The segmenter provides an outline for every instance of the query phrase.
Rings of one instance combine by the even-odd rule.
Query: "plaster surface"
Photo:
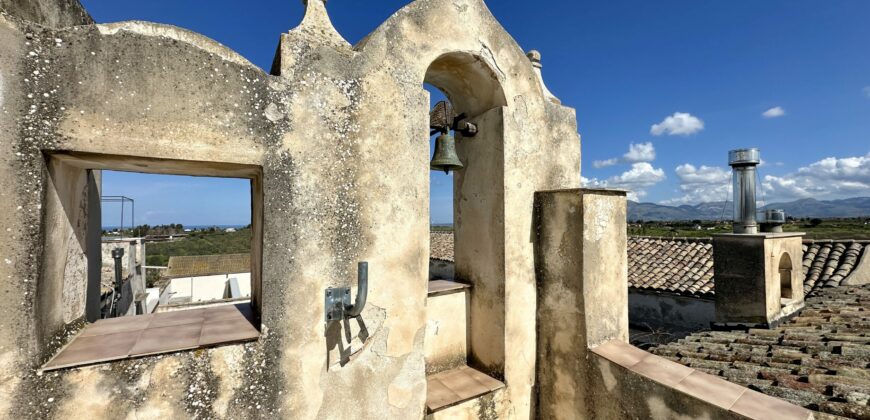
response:
[[[798,261],[803,261],[802,234],[783,234],[770,233],[753,235],[743,234],[723,234],[714,237],[714,268],[716,275],[716,322],[723,324],[741,324],[773,325],[802,308],[804,299],[803,282],[804,277]],[[784,255],[788,255],[792,263],[789,279],[783,281],[790,283],[793,294],[791,299],[785,300],[782,295],[782,280],[780,276],[779,265]]]
[[[311,0],[302,24],[282,36],[271,75],[213,40],[176,27],[144,22],[129,22],[50,29],[4,1],[0,18],[0,83],[2,87],[0,161],[0,229],[6,233],[0,244],[0,292],[9,299],[0,309],[0,410],[7,417],[182,418],[423,418],[426,392],[424,355],[429,235],[428,95],[422,86],[427,80],[445,91],[457,109],[486,123],[489,134],[467,143],[486,152],[465,151],[468,167],[493,168],[484,159],[499,162],[503,172],[489,172],[484,209],[499,209],[497,214],[462,208],[467,225],[492,234],[489,265],[464,272],[489,286],[477,300],[496,299],[491,311],[478,311],[478,322],[493,321],[494,336],[476,328],[493,352],[472,344],[480,364],[495,366],[508,384],[487,417],[531,418],[535,360],[535,276],[531,235],[533,191],[579,186],[580,146],[574,111],[546,96],[533,64],[480,0],[417,0],[399,10],[357,46],[350,46],[329,24],[324,2]],[[259,310],[262,334],[259,342],[39,375],[35,369],[78,329],[81,321],[66,323],[83,305],[71,305],[63,316],[50,297],[78,291],[60,282],[61,272],[53,267],[80,267],[81,250],[64,246],[73,236],[54,237],[47,205],[58,190],[51,180],[48,161],[63,154],[76,160],[73,180],[89,169],[252,178],[254,218],[261,218],[252,265],[252,299]],[[370,262],[369,302],[360,319],[347,323],[324,325],[322,297],[326,287],[355,286],[357,261]],[[77,217],[60,221],[74,226]]]
[[[537,297],[538,345],[536,417],[550,419],[613,419],[622,418],[667,419],[768,419],[775,412],[779,418],[808,419],[813,416],[809,411],[651,354],[627,344],[628,318],[625,192],[580,189],[536,193],[536,257],[539,293]]]
[[[27,20],[47,27],[58,28],[80,25],[94,24],[93,19],[81,5],[79,0],[0,0],[0,9],[9,13]]]
[[[428,297],[426,310],[427,326],[424,346],[427,374],[432,374],[465,365],[467,361],[468,319],[467,309],[469,297],[466,288],[451,293]]]

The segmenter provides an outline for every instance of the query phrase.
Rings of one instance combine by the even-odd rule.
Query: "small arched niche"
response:
[[[783,253],[779,261],[778,269],[781,303],[782,307],[788,305],[794,298],[794,292],[792,286],[792,274],[793,266],[791,258],[788,253]]]
[[[464,114],[464,121],[476,124],[479,130],[474,137],[465,137],[459,132],[455,132],[457,155],[465,167],[453,173],[454,280],[468,286],[467,313],[449,322],[466,322],[466,359],[467,365],[498,379],[503,379],[505,360],[505,318],[504,173],[504,112],[506,105],[506,97],[497,73],[487,59],[468,52],[452,52],[439,56],[426,71],[424,82],[442,91],[453,107],[455,115]]]

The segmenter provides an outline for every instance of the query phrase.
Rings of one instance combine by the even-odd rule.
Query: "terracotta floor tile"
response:
[[[462,369],[458,368],[439,378],[440,382],[464,400],[472,398],[489,392],[489,389],[485,387]]]
[[[427,380],[427,408],[431,411],[435,411],[453,404],[454,404],[462,399],[437,379],[430,379]]]
[[[146,328],[152,319],[153,315],[149,315],[129,316],[99,320],[92,324],[87,325],[80,335],[80,337],[86,337],[132,331],[140,331]]]
[[[237,312],[245,307],[250,307],[249,303],[245,302],[240,304],[225,304],[210,306],[203,308],[204,311],[208,313],[233,312]]]
[[[698,398],[725,409],[729,409],[748,389],[732,383],[718,377],[704,373],[699,371],[695,371],[682,380],[675,388],[680,391]]]
[[[464,402],[504,387],[504,384],[476,370],[466,366],[462,366],[451,370],[432,375],[427,378],[428,389],[427,394],[427,407],[431,411],[435,411]]]
[[[225,343],[255,340],[260,336],[259,332],[248,320],[238,315],[235,318],[223,320],[216,320],[210,319],[204,323],[198,343],[199,346],[208,346],[221,343]]]
[[[505,387],[505,384],[475,369],[466,366],[459,369],[463,369],[465,373],[474,379],[490,391],[490,392]]]
[[[253,322],[254,314],[253,310],[249,304],[245,303],[246,304],[221,306],[215,307],[205,308],[204,313],[204,319],[206,323],[222,320],[240,318],[247,319],[249,322]]]
[[[137,356],[162,353],[197,348],[202,331],[203,323],[199,322],[155,328],[149,328],[143,331],[137,342],[130,352],[130,356]]]
[[[204,319],[204,309],[193,309],[189,310],[166,312],[155,314],[148,328],[156,328],[193,323],[202,323]]]
[[[259,332],[254,323],[254,311],[248,302],[241,304],[162,313],[131,317],[124,317],[102,320],[88,326],[65,348],[53,359],[42,368],[48,370],[120,359],[131,357],[193,349],[202,346],[210,346],[218,344],[255,340],[259,337]]]
[[[140,335],[142,331],[129,331],[120,333],[100,335],[89,337],[77,337],[54,358],[45,365],[44,369],[49,369],[115,360],[127,358],[132,348]]]

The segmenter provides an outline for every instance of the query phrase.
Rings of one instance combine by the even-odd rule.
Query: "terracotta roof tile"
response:
[[[714,269],[712,240],[708,238],[669,238],[631,237],[628,241],[628,279],[629,287],[641,290],[655,290],[704,297],[712,297],[714,293]],[[805,277],[804,288],[808,296],[825,287],[835,287],[840,285],[856,267],[865,249],[869,244],[864,241],[805,241],[802,266]],[[449,232],[432,232],[430,238],[431,258],[453,262],[453,234]]]
[[[708,239],[668,239],[646,238],[630,238],[628,244],[628,278],[629,286],[638,289],[667,291],[681,294],[702,295],[711,294],[713,281],[712,241]]]
[[[820,418],[844,417],[861,419],[870,417],[870,324],[870,285],[853,287],[843,286],[834,288],[824,287],[807,299],[806,308],[795,318],[775,329],[751,329],[747,331],[720,331],[695,333],[675,342],[650,349],[653,353],[691,367],[723,377],[730,381],[823,413]]]
[[[454,236],[452,232],[430,232],[430,258],[446,261],[454,262]]]
[[[628,244],[629,286],[641,290],[654,290],[699,296],[713,297],[714,292],[714,278],[712,241],[707,238],[661,238],[631,237]],[[868,244],[864,242],[854,241],[832,241],[805,241],[804,246],[804,258],[802,264],[805,277],[804,286],[806,294],[810,295],[825,287],[837,287],[850,275],[860,260],[861,256]]]
[[[250,254],[231,254],[227,255],[189,256],[174,256],[169,258],[169,268],[165,277],[173,278],[205,276],[223,274],[234,274],[250,272],[251,261]]]

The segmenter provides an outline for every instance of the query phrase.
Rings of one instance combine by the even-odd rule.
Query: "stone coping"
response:
[[[431,297],[465,291],[471,287],[471,285],[445,280],[433,280],[428,282],[428,296]]]
[[[717,377],[691,368],[652,354],[619,340],[611,340],[591,349],[591,352],[636,374],[641,375],[659,384],[738,415],[753,419],[796,419],[804,420],[813,418],[812,412],[787,402],[749,389]]]

